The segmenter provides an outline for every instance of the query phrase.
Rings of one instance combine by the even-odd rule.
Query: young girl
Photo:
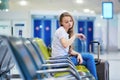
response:
[[[86,66],[90,72],[96,79],[97,80],[98,80],[97,77],[96,68],[94,59],[92,55],[88,53],[89,54],[85,53],[79,53],[73,50],[72,46],[71,46],[75,39],[75,38],[79,38],[84,40],[85,39],[87,38],[81,33],[78,33],[74,34],[73,31],[74,22],[73,17],[67,12],[65,12],[61,14],[60,17],[59,21],[60,25],[61,26],[57,29],[53,38],[52,45],[52,57],[54,57],[65,56],[69,54],[73,57],[71,57],[72,62],[76,65],[79,65],[77,64],[81,65],[81,64]]]

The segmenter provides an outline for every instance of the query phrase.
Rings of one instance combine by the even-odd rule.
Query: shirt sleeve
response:
[[[56,34],[59,39],[63,38],[67,38],[67,34],[64,28],[60,28],[57,32]]]

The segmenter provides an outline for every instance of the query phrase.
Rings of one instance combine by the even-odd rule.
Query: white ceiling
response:
[[[21,6],[18,4],[19,3],[17,2],[21,0],[9,0],[10,1],[9,3],[10,7],[9,5],[11,11],[15,11],[18,10],[20,11],[25,10],[23,11],[27,10],[25,11],[36,10],[49,10],[54,11],[65,10],[69,11],[73,12],[71,11],[83,12],[83,9],[87,9],[85,8],[95,11],[96,14],[101,14],[102,12],[102,7],[101,9],[102,5],[102,2],[105,1],[112,1],[114,6],[114,13],[120,13],[120,0],[82,0],[85,2],[82,4],[77,4],[76,5],[75,0],[26,0],[28,1],[28,5],[26,6]]]

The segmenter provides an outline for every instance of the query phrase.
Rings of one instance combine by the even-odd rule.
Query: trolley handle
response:
[[[90,43],[89,43],[89,51],[90,51],[90,53],[92,52],[92,44],[94,44],[97,43],[98,44],[98,53],[100,52],[100,42],[97,41],[90,41]],[[98,55],[99,55],[99,54]]]
[[[96,41],[91,41],[90,44],[97,43],[99,46],[100,44],[100,42]]]
[[[97,59],[96,64],[99,64],[100,60],[100,42],[96,41],[91,41],[89,45],[89,52],[92,53],[92,44],[98,44],[98,51],[97,58],[96,61]]]

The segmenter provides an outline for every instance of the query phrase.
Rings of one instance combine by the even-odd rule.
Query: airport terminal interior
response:
[[[78,72],[76,68],[70,63],[75,70],[74,70],[70,68],[68,72],[73,73],[66,76],[64,75],[67,74],[63,72],[56,77],[52,72],[52,70],[53,70],[51,66],[51,71],[42,73],[42,70],[40,76],[36,75],[36,72],[38,75],[37,69],[32,67],[33,66],[35,67],[42,64],[46,65],[47,65],[47,61],[45,62],[45,60],[50,59],[49,57],[51,53],[51,48],[54,34],[56,30],[60,27],[59,20],[60,14],[64,12],[68,12],[73,16],[74,22],[74,33],[82,33],[86,36],[86,40],[83,41],[79,39],[75,39],[73,44],[72,44],[75,50],[79,52],[79,53],[84,52],[92,54],[94,58],[98,58],[98,53],[100,54],[99,56],[100,60],[107,61],[109,65],[107,66],[108,70],[107,71],[105,67],[106,72],[101,72],[102,74],[98,73],[101,75],[106,75],[104,76],[100,76],[99,80],[120,80],[120,70],[119,72],[120,64],[120,10],[120,0],[0,0],[0,80],[48,80],[46,79],[53,80],[95,80],[90,78],[82,79],[81,77],[82,75],[86,76],[83,74],[77,74]],[[39,58],[42,62],[38,61],[37,63],[34,63],[34,60],[30,58],[31,62],[29,62],[29,57],[28,59],[27,53],[31,53],[30,55],[35,52],[31,49],[34,48],[38,54],[39,53],[43,53]],[[90,52],[90,41],[94,41],[100,44],[92,44],[92,52]],[[31,42],[32,46],[28,47],[29,45],[26,40],[28,40],[28,43]],[[41,42],[36,42],[39,41],[40,39],[44,43],[39,45],[39,43],[43,43]],[[32,45],[32,41],[37,43],[37,47],[34,43]],[[44,69],[40,68],[43,70],[48,70],[48,68],[44,67]],[[82,72],[92,74],[88,72],[87,72],[81,70]],[[84,66],[80,67],[78,68],[80,69],[84,69],[81,67],[86,67]],[[23,45],[19,46],[22,41]],[[68,69],[69,68],[66,68],[66,73]],[[41,59],[44,57],[45,55],[45,59]],[[70,61],[66,62],[64,63],[69,63]],[[14,76],[11,76],[15,74],[18,74]],[[59,71],[57,72],[57,68],[56,70],[57,74]],[[49,53],[47,54],[43,54],[45,53]],[[37,64],[40,62],[41,64]],[[61,70],[64,68],[60,68]],[[34,58],[37,60],[39,59]],[[51,74],[47,74],[50,73],[51,72]],[[67,59],[66,57],[65,60]]]

